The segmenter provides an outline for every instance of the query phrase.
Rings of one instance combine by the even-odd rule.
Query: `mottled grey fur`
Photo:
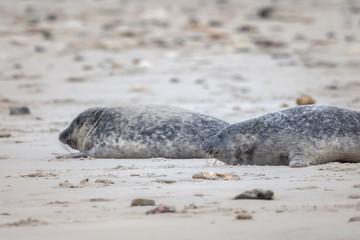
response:
[[[214,136],[204,141],[201,147],[203,151],[220,160],[231,165],[288,165],[291,167],[302,167],[315,164],[321,164],[335,161],[354,162],[360,162],[360,112],[353,110],[329,106],[313,106],[302,106],[271,113],[249,120],[228,126]]]
[[[210,116],[173,107],[161,105],[134,105],[112,108],[91,108],[83,112],[74,119],[68,128],[63,131],[59,136],[59,141],[81,152],[71,154],[64,156],[70,158],[85,157],[108,158],[150,158],[154,157],[175,158],[200,158],[209,157],[200,148],[201,143],[206,139],[214,135],[229,124],[219,119]]]

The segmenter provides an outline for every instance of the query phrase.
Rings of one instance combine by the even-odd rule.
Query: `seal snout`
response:
[[[201,145],[201,150],[210,155],[216,154],[216,151],[214,151],[214,147],[212,146],[214,146],[213,141],[214,137],[212,137],[210,138],[205,140]]]

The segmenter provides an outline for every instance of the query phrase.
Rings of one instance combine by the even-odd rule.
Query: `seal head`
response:
[[[256,135],[251,134],[242,132],[234,133],[237,131],[232,126],[228,126],[222,130],[217,134],[206,140],[202,143],[201,148],[202,150],[212,157],[231,165],[238,165],[236,164],[244,165],[248,165],[252,164],[252,156],[257,140]]]
[[[72,149],[83,151],[92,147],[90,146],[86,146],[86,138],[96,126],[97,123],[100,119],[102,113],[104,109],[100,108],[91,108],[83,112],[76,117],[71,123],[68,128],[62,131],[59,135],[59,140],[63,143],[69,145]]]

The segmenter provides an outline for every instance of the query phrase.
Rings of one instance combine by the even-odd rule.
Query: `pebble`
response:
[[[268,40],[256,40],[254,43],[260,47],[265,48],[281,48],[286,46],[287,45],[283,42]]]
[[[201,84],[205,83],[205,79],[198,79],[196,80],[195,81],[196,84]]]
[[[75,55],[74,57],[74,61],[83,61],[84,59],[85,58],[81,55]]]
[[[155,201],[154,200],[144,199],[134,199],[133,201],[132,199],[131,206],[153,206],[155,205]]]
[[[172,83],[179,83],[180,81],[180,79],[178,78],[170,78],[170,80],[168,80]]]
[[[155,182],[159,183],[168,184],[172,184],[177,182],[174,180],[162,179],[158,179],[156,180],[155,181]]]
[[[41,46],[38,45],[34,47],[34,51],[40,53],[41,53],[45,52],[45,48]]]
[[[176,212],[176,208],[172,206],[161,205],[153,209],[146,212],[147,215],[151,214],[164,213],[174,213]]]
[[[251,215],[247,213],[239,213],[236,217],[237,220],[245,220],[252,219],[252,215]]]
[[[247,191],[244,192],[234,198],[235,200],[244,199],[254,199],[269,200],[273,200],[274,196],[274,195],[273,191],[270,190],[254,189],[253,190]]]
[[[30,111],[28,107],[24,106],[22,107],[16,107],[10,108],[10,115],[23,115],[30,114]]]
[[[330,31],[326,33],[328,39],[335,39],[336,38],[336,34],[337,33],[333,32]]]
[[[218,20],[211,20],[208,22],[208,26],[215,27],[222,27],[223,26],[223,22],[222,22]]]
[[[42,35],[45,40],[52,40],[53,38],[53,34],[49,31],[42,31]]]
[[[275,10],[273,7],[264,7],[260,9],[257,13],[258,17],[265,19],[271,18]]]
[[[7,138],[11,137],[11,134],[10,133],[0,132],[0,138]]]
[[[83,70],[88,71],[89,71],[93,70],[93,66],[89,65],[84,65],[83,68]]]
[[[14,69],[22,69],[22,64],[18,63],[15,63],[13,66]]]
[[[57,15],[55,14],[47,14],[46,19],[47,21],[52,22],[56,21],[57,19]]]
[[[349,223],[350,222],[360,221],[360,216],[354,216],[356,217],[352,217],[349,219]]]
[[[67,81],[70,82],[75,83],[82,82],[83,82],[87,79],[84,77],[68,77]]]
[[[303,95],[296,99],[296,104],[299,105],[308,105],[315,104],[315,100],[312,96],[304,94],[305,95]]]
[[[243,25],[241,26],[240,26],[236,28],[236,32],[241,33],[253,33],[257,32],[257,31],[256,27],[255,27],[251,25]]]

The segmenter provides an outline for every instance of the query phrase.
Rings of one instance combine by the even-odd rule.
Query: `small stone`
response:
[[[352,217],[349,219],[349,223],[350,222],[360,221],[360,216],[354,216],[356,217]]]
[[[28,107],[24,106],[22,107],[16,107],[10,108],[10,115],[23,115],[30,114],[30,111]]]
[[[257,13],[258,17],[265,19],[271,18],[272,17],[275,10],[273,7],[264,7],[260,9]]]
[[[288,108],[290,106],[286,103],[284,103],[279,107],[284,108]]]
[[[171,184],[176,183],[176,181],[175,180],[161,179],[157,179],[154,181],[158,183]]]
[[[330,31],[326,33],[328,39],[335,39],[336,38],[336,34],[337,33],[333,32]]]
[[[172,78],[169,80],[171,83],[179,83],[180,82],[179,78],[174,78],[176,77]]]
[[[56,21],[57,19],[57,15],[55,14],[47,14],[46,19],[47,21],[52,22]]]
[[[18,63],[15,63],[13,66],[14,69],[22,69],[22,64]]]
[[[112,199],[100,198],[92,198],[88,200],[91,202],[101,202],[114,201]]]
[[[153,206],[155,205],[155,201],[154,200],[144,199],[134,199],[133,201],[132,199],[131,206]]]
[[[273,191],[270,190],[254,189],[253,190],[247,191],[244,192],[234,198],[235,200],[244,199],[254,199],[269,200],[273,200],[274,196],[274,195]]]
[[[52,40],[53,38],[53,34],[49,31],[42,31],[42,35],[45,40]]]
[[[256,27],[255,27],[251,25],[243,25],[241,26],[240,26],[236,28],[236,32],[241,33],[253,33],[257,32],[257,31]]]
[[[88,71],[89,71],[93,70],[93,66],[89,65],[84,65],[83,68],[83,70]]]
[[[303,95],[296,99],[296,104],[299,105],[308,105],[315,104],[315,100],[312,96],[304,94],[305,95]]]
[[[45,48],[41,46],[38,45],[34,47],[34,51],[40,53],[41,53],[45,52]]]
[[[145,86],[135,86],[131,88],[128,90],[131,92],[146,92],[150,90],[149,87]]]
[[[205,83],[205,79],[198,79],[196,80],[195,81],[196,84],[201,84]]]
[[[72,83],[76,83],[83,82],[87,79],[84,77],[68,77],[67,81]]]
[[[213,27],[222,27],[223,26],[223,22],[222,22],[218,20],[211,20],[208,22],[208,26]]]
[[[251,215],[247,213],[239,213],[236,217],[237,220],[245,220],[252,219],[252,215]]]
[[[358,193],[357,195],[355,194],[351,195],[349,195],[348,198],[351,199],[360,199],[360,195]]]
[[[74,61],[83,61],[84,59],[85,58],[81,55],[75,55],[74,57]]]
[[[4,132],[0,132],[0,138],[7,138],[11,137],[11,134],[9,133]]]
[[[154,209],[150,210],[146,212],[147,215],[151,214],[164,213],[174,213],[176,212],[176,208],[172,206],[161,205],[159,206]]]
[[[338,88],[338,86],[336,85],[328,85],[326,88],[330,90],[337,90]]]
[[[278,41],[275,41],[263,39],[259,39],[254,42],[257,46],[264,48],[281,48],[286,47],[286,43]]]
[[[355,36],[351,35],[346,35],[345,37],[345,41],[348,42],[354,42],[355,40]]]

